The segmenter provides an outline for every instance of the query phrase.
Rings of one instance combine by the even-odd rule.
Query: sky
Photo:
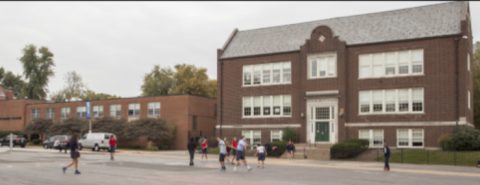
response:
[[[207,74],[212,79],[216,79],[217,49],[222,47],[234,29],[245,30],[253,29],[333,18],[444,3],[431,1],[425,2],[398,2],[270,2],[105,2],[85,2],[0,2],[0,66],[16,74],[23,74],[23,69],[19,60],[22,55],[21,50],[28,44],[47,47],[54,53],[55,75],[47,85],[50,92],[61,90],[65,86],[64,77],[68,71],[75,71],[81,75],[88,88],[98,93],[105,93],[119,95],[123,97],[134,97],[140,95],[144,75],[152,70],[154,65],[173,68],[175,64],[185,63],[207,68]],[[473,38],[480,34],[480,25],[477,20],[480,20],[480,2],[470,2]]]

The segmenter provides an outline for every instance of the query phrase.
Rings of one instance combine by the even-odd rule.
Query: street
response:
[[[470,167],[410,165],[391,164],[392,171],[386,172],[382,171],[382,163],[339,162],[335,161],[316,161],[302,160],[288,161],[280,159],[267,158],[265,168],[256,168],[256,160],[252,157],[246,158],[253,170],[248,172],[245,166],[239,166],[237,173],[233,172],[233,165],[227,164],[227,172],[219,172],[220,166],[218,162],[218,155],[209,155],[208,162],[200,162],[200,155],[195,155],[195,167],[188,166],[188,156],[187,151],[145,152],[126,151],[117,154],[114,161],[109,161],[109,154],[105,152],[98,152],[82,151],[79,166],[80,175],[74,175],[74,166],[70,167],[63,175],[61,168],[71,162],[69,154],[59,154],[53,150],[35,149],[24,149],[16,148],[10,153],[5,147],[0,149],[0,184],[140,184],[203,184],[207,185],[216,184],[250,184],[255,185],[282,184],[413,184],[477,184],[480,180],[480,170]]]

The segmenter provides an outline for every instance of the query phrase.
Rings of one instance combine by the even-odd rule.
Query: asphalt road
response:
[[[210,155],[210,160],[205,162],[198,160],[200,156],[196,155],[196,162],[194,167],[188,166],[188,155],[186,151],[182,151],[145,155],[132,153],[118,154],[115,161],[110,161],[108,152],[82,152],[79,168],[81,175],[75,175],[73,167],[69,168],[65,174],[62,173],[62,167],[71,162],[68,154],[52,152],[38,152],[31,150],[27,152],[19,149],[11,152],[0,152],[0,184],[16,185],[23,184],[140,184],[200,184],[204,185],[227,184],[276,185],[289,184],[366,184],[370,185],[381,184],[406,184],[410,185],[423,184],[459,184],[463,185],[470,184],[478,185],[480,181],[480,170],[468,167],[397,165],[393,164],[391,168],[398,166],[400,171],[383,172],[381,163],[353,163],[339,162],[295,161],[271,160],[267,159],[265,168],[256,168],[256,162],[253,157],[248,159],[253,170],[248,172],[245,166],[238,167],[238,173],[233,172],[233,165],[227,165],[227,172],[219,172],[218,156]],[[422,170],[417,173],[415,170]]]

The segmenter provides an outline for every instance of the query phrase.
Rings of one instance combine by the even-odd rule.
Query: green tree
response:
[[[52,119],[42,118],[36,118],[30,122],[23,130],[22,133],[25,134],[29,135],[30,134],[39,134],[43,139],[46,137],[44,137],[50,130],[50,128],[54,123]]]
[[[8,71],[4,76],[2,81],[1,82],[1,86],[12,91],[15,97],[16,96],[18,98],[25,98],[24,88],[26,85],[26,84],[22,79],[21,75],[14,75],[12,72]]]
[[[92,90],[88,89],[79,97],[82,101],[89,100],[99,100],[116,99],[121,98],[120,96],[112,95],[104,93],[96,93]]]
[[[50,96],[49,96],[52,101],[57,102],[66,102],[65,94],[63,90],[59,90],[61,91],[58,91],[50,93]]]
[[[2,80],[5,75],[5,71],[3,67],[0,67],[0,82],[2,82]]]
[[[198,68],[193,65],[181,64],[175,65],[176,72],[174,75],[174,83],[172,88],[168,94],[187,94],[203,96],[208,96],[209,83],[208,75],[206,74],[207,70],[206,68]]]
[[[142,95],[140,96],[151,96],[168,95],[171,88],[173,84],[173,78],[174,72],[169,68],[162,68],[158,65],[155,65],[151,72],[150,73],[146,73],[143,79],[143,84],[141,87]]]
[[[168,142],[175,138],[175,134],[172,132],[176,132],[176,128],[174,123],[164,118],[141,118],[124,125],[124,136],[129,139],[135,139],[141,137],[145,137],[149,141],[147,145],[150,147],[153,142],[157,142],[172,143]]]
[[[101,118],[97,118],[92,121],[92,132],[105,132],[112,133],[118,136],[122,136],[123,134],[125,125],[127,122],[124,118],[118,119],[117,119],[110,117],[103,117]],[[85,130],[81,131],[85,133],[88,132],[88,127],[84,127],[84,129]]]
[[[55,123],[49,128],[50,133],[57,134],[70,134],[68,135],[75,134],[82,134],[84,130],[88,130],[88,125],[86,120],[81,118],[74,117],[70,117],[70,118],[63,120],[60,122]],[[84,128],[87,127],[87,129]]]
[[[37,47],[31,44],[26,46],[22,51],[24,55],[19,59],[23,66],[24,70],[24,75],[28,82],[24,87],[24,91],[29,99],[45,99],[46,95],[48,92],[48,84],[50,77],[53,77],[54,75],[53,67],[55,66],[53,59],[54,54],[46,47],[41,47],[38,51],[40,54],[40,56],[37,55]]]
[[[474,120],[474,124],[476,128],[480,128],[480,42],[478,41],[475,43],[476,47],[476,51],[474,51],[473,58],[472,73],[473,71],[473,100]]]
[[[85,84],[83,83],[82,76],[74,71],[70,71],[72,72],[67,72],[67,73],[64,78],[66,85],[65,89],[64,87],[65,98],[70,101],[73,99],[81,99],[82,96],[85,96],[86,89],[87,89]]]
[[[211,98],[217,98],[217,80],[215,79],[211,80],[210,79],[208,83],[209,85],[208,90],[208,94],[207,96]]]
[[[283,129],[283,134],[282,139],[285,141],[295,141],[296,143],[297,139],[297,131],[290,128],[291,127],[287,127]]]

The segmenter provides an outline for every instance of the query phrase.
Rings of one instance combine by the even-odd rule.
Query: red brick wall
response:
[[[23,129],[26,123],[26,120],[30,118],[26,116],[30,116],[28,111],[28,115],[25,108],[27,103],[43,103],[47,101],[35,100],[22,99],[18,99],[16,100],[8,100],[0,101],[0,118],[9,118],[16,117],[14,118],[20,117],[21,119],[0,120],[0,130],[3,131],[18,131]]]

